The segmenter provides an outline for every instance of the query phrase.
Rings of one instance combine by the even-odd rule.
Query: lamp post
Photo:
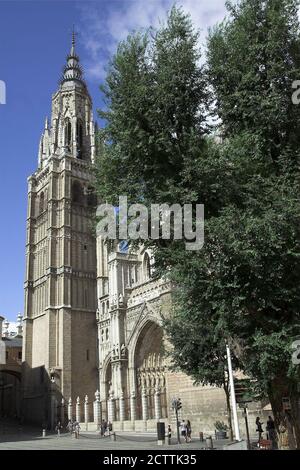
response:
[[[176,420],[177,436],[177,441],[179,445],[181,443],[180,438],[179,426],[178,417],[178,410],[182,408],[181,398],[173,398],[172,401],[172,408],[174,409],[175,413]]]
[[[230,385],[230,391],[231,401],[233,416],[234,425],[235,437],[236,440],[239,441],[241,440],[240,435],[238,420],[237,414],[237,410],[235,392],[234,381],[232,367],[231,357],[230,350],[228,344],[226,344],[226,352],[228,365],[228,369]]]

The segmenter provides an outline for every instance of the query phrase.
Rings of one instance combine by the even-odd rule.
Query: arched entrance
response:
[[[153,321],[148,321],[141,331],[136,344],[134,360],[135,367],[137,394],[137,419],[142,419],[142,391],[144,390],[147,396],[148,414],[148,419],[155,419],[155,393],[158,389],[160,393],[161,403],[161,414],[162,418],[167,417],[166,387],[165,378],[165,372],[166,368],[162,350],[163,338],[163,328]]]
[[[0,373],[0,416],[10,418],[20,418],[21,387],[21,374],[19,371],[1,368]]]
[[[104,384],[103,382],[104,388],[104,394],[105,398],[102,402],[102,414],[103,416],[107,421],[108,417],[108,403],[112,389],[112,368],[111,361],[110,358],[106,365],[104,376]]]

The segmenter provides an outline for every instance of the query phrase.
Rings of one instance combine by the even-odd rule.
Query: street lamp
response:
[[[181,399],[179,398],[173,398],[172,401],[172,407],[175,412],[176,421],[177,435],[177,441],[179,445],[181,443],[180,438],[179,428],[178,413],[178,409],[179,411],[182,407]]]
[[[228,370],[230,386],[230,393],[234,424],[235,438],[237,441],[241,441],[239,427],[237,414],[237,410],[235,392],[234,380],[233,375],[231,357],[230,350],[228,344],[226,344],[226,351],[228,366]]]

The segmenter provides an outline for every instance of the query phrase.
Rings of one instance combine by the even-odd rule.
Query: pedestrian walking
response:
[[[67,425],[66,427],[68,431],[69,432],[71,437],[72,437],[74,430],[74,424],[72,420],[69,420]]]
[[[75,437],[77,439],[79,438],[80,428],[81,430],[79,422],[77,421],[74,423]]]
[[[186,434],[187,438],[186,440],[187,442],[191,442],[191,432],[192,434],[191,424],[190,420],[187,420],[186,429]]]
[[[101,422],[100,429],[100,433],[101,437],[104,437],[105,435],[105,422],[104,418]]]
[[[102,420],[103,436],[104,437],[106,436],[107,428],[107,422],[106,420]]]
[[[112,423],[109,421],[108,420],[107,426],[109,434],[109,437],[112,431]]]
[[[267,435],[268,439],[272,442],[272,449],[276,449],[277,447],[277,439],[275,427],[275,423],[272,417],[270,416],[269,415],[268,420],[266,426]]]
[[[55,427],[55,431],[56,431],[58,436],[60,436],[61,429],[62,427],[60,421],[58,421]]]
[[[172,431],[171,426],[172,425],[168,424],[167,435],[168,440],[168,444],[171,444]]]
[[[260,422],[260,418],[258,416],[256,419],[256,432],[258,432],[258,443],[259,445],[262,437],[263,431],[262,424],[264,423]]]
[[[180,424],[180,427],[181,435],[184,439],[186,443],[187,441],[187,434],[186,430],[187,432],[186,424],[185,420],[182,420]]]

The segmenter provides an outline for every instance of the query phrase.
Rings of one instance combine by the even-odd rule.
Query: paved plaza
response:
[[[157,436],[153,433],[124,433],[120,432],[116,433],[116,441],[113,440],[112,436],[100,437],[98,433],[82,431],[79,438],[71,437],[69,433],[62,433],[59,437],[56,433],[47,432],[45,437],[42,436],[42,430],[14,424],[0,422],[0,450],[121,450],[175,450],[179,449],[183,451],[190,450],[200,450],[205,448],[205,442],[200,442],[199,437],[195,437],[191,443],[183,443],[178,446],[176,437],[172,437],[170,445],[159,446],[157,443]],[[221,449],[227,441],[213,441],[214,448]]]

